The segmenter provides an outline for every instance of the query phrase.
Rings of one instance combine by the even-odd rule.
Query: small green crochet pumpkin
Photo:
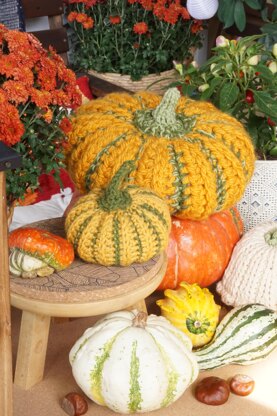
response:
[[[108,266],[113,265],[127,266],[136,262],[145,262],[166,249],[171,225],[171,218],[167,204],[152,191],[132,185],[122,185],[125,178],[135,167],[134,162],[126,161],[115,175],[106,189],[97,189],[82,197],[78,201],[69,212],[66,218],[65,227],[67,239],[71,242],[80,258],[87,262],[100,264]]]

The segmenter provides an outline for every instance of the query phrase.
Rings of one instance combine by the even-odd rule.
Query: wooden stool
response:
[[[11,304],[23,311],[19,339],[14,384],[26,390],[42,380],[43,375],[51,317],[80,317],[100,315],[119,310],[135,308],[146,311],[145,298],[155,291],[163,278],[166,268],[166,255],[164,253],[143,264],[134,264],[128,267],[102,266],[85,263],[79,259],[75,260],[70,267],[63,271],[55,273],[50,276],[31,279],[24,279],[11,275],[10,289],[11,293]],[[59,218],[33,223],[31,226],[46,230],[64,237],[64,218]]]

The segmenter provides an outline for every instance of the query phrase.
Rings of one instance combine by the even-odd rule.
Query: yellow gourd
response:
[[[161,309],[161,314],[171,322],[175,326],[182,330],[191,340],[194,347],[199,347],[208,343],[212,338],[215,332],[219,319],[220,306],[215,303],[212,293],[206,288],[202,289],[198,284],[193,284],[191,285],[185,282],[181,282],[178,289],[174,290],[168,289],[164,291],[165,299],[161,299],[156,302]]]
[[[197,101],[182,97],[176,87],[167,91],[163,97],[150,92],[143,92],[132,95],[120,93],[113,93],[82,106],[72,120],[73,128],[69,135],[69,141],[66,150],[66,161],[69,172],[78,189],[85,193],[96,188],[101,188],[107,185],[124,161],[133,160],[136,164],[136,169],[130,175],[134,184],[152,190],[167,202],[171,213],[180,218],[194,219],[198,220],[208,218],[211,214],[231,207],[241,198],[254,170],[255,155],[251,139],[242,125],[234,118],[218,110],[210,103]]]

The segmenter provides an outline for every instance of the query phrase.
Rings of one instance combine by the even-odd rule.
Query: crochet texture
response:
[[[134,95],[114,93],[81,106],[73,120],[73,128],[69,136],[69,142],[66,152],[66,160],[69,171],[77,188],[86,193],[91,189],[105,187],[125,160],[134,160],[137,168],[130,174],[134,184],[153,190],[168,203],[171,213],[181,218],[196,219],[204,219],[213,213],[233,206],[243,195],[245,188],[253,173],[255,157],[251,140],[244,128],[236,119],[218,110],[210,103],[191,100],[181,96],[176,88],[167,90],[164,97],[148,92],[142,92]]]
[[[122,183],[127,174],[134,168],[134,163],[126,161],[115,175],[106,189],[97,189],[80,198],[70,211],[66,218],[65,226],[67,238],[73,245],[80,258],[87,262],[105,265],[116,265],[127,266],[136,262],[144,262],[161,253],[167,247],[171,223],[171,219],[168,204],[151,191],[133,185],[123,186]]]

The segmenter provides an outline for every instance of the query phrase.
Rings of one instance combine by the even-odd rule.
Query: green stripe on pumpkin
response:
[[[148,228],[152,230],[154,235],[155,235],[157,244],[158,244],[157,251],[158,252],[160,252],[161,248],[161,240],[159,232],[157,230],[150,219],[141,211],[136,211],[135,209],[135,211],[140,218],[143,218],[144,222],[148,225]]]
[[[218,161],[213,155],[210,149],[205,146],[204,142],[200,140],[199,142],[200,146],[200,150],[206,155],[210,163],[211,163],[212,169],[215,173],[216,177],[216,184],[217,204],[216,211],[220,211],[222,208],[225,201],[226,195],[226,188],[225,190],[226,181],[223,176],[223,172],[222,169],[218,163]]]
[[[126,211],[126,215],[128,215],[129,219],[130,222],[133,228],[134,232],[134,238],[137,243],[138,248],[139,252],[139,256],[141,259],[143,252],[143,248],[142,243],[141,241],[139,232],[134,222],[132,217],[128,211]]]
[[[90,216],[85,219],[82,224],[80,224],[77,232],[74,239],[73,244],[75,250],[77,250],[80,238],[81,238],[83,232],[87,226],[90,221],[93,217],[91,214]],[[72,222],[71,226],[73,224]]]
[[[95,365],[93,369],[91,370],[90,375],[90,384],[93,397],[95,397],[96,400],[103,405],[107,405],[106,404],[102,394],[102,374],[104,365],[106,361],[109,357],[110,356],[110,352],[117,337],[121,332],[120,332],[113,337],[105,344],[104,345],[102,349],[103,353],[97,357],[96,357],[95,361]]]
[[[183,152],[177,152],[174,146],[171,143],[168,147],[170,158],[169,162],[172,166],[172,171],[175,178],[173,185],[175,189],[175,194],[171,197],[176,201],[171,204],[175,209],[177,211],[188,209],[188,205],[185,204],[185,202],[189,197],[189,195],[184,195],[184,190],[190,185],[183,183],[184,179],[188,174],[182,172],[184,167],[184,163],[180,160],[183,155]]]
[[[142,398],[140,388],[139,382],[140,368],[140,364],[139,359],[137,355],[137,341],[134,341],[132,344],[131,360],[130,365],[130,382],[129,397],[128,408],[131,413],[134,413],[141,409]]]
[[[232,218],[237,230],[239,235],[241,234],[241,229],[243,226],[241,228],[240,223],[240,219],[238,211],[233,208],[230,208],[229,210],[231,214]]]
[[[168,227],[168,224],[166,220],[162,214],[159,210],[146,203],[139,205],[139,208],[141,208],[151,213],[155,216],[162,222],[165,227]]]
[[[111,148],[115,147],[117,143],[123,140],[126,140],[128,133],[123,133],[105,146],[99,152],[94,159],[86,173],[85,178],[85,187],[88,192],[91,188],[92,184],[91,175],[94,173],[101,162],[101,158],[106,154],[108,153]]]
[[[114,215],[113,222],[113,233],[112,231],[114,246],[114,253],[115,265],[120,265],[120,226],[118,218],[115,216]]]
[[[250,342],[255,340],[270,332],[271,330],[276,329],[276,323],[267,326],[262,329],[262,331],[257,334],[255,334],[251,337],[248,338],[244,341],[238,345],[235,346],[235,350],[227,351],[225,352],[221,355],[216,356],[213,358],[215,361],[219,361],[223,362],[227,359],[231,359],[236,358],[237,354],[236,352],[236,348],[240,348],[250,343]],[[241,358],[244,354],[248,354],[252,352],[258,352],[264,349],[265,346],[270,345],[273,341],[274,343],[274,339],[275,338],[271,339],[266,343],[250,350],[246,350],[245,353],[242,353],[238,356]],[[203,360],[199,359],[199,363],[207,361],[210,361],[210,359],[206,358]],[[276,341],[276,336],[275,339]]]
[[[233,311],[230,313],[228,321],[226,320],[224,323],[224,327],[221,323],[220,326],[217,328],[219,329],[220,327],[221,331],[216,332],[215,336],[214,341],[223,333],[226,328],[227,324],[228,325],[242,313],[249,309],[249,305],[243,306],[245,307],[240,308],[236,311],[235,312]],[[201,356],[205,354],[205,349],[206,350],[209,349],[211,345],[209,344],[204,345],[206,346],[200,347],[202,348],[198,351],[201,355]],[[203,353],[204,351],[204,354],[201,353]],[[221,327],[222,325],[222,329]]]

